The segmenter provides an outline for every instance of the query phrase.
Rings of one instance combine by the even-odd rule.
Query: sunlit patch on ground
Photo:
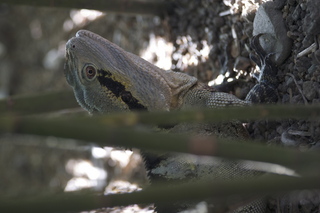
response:
[[[90,161],[82,160],[76,160],[72,159],[67,162],[66,167],[67,172],[73,175],[73,179],[70,179],[64,191],[73,191],[88,188],[101,190],[101,186],[108,181],[108,185],[103,190],[105,195],[111,194],[128,193],[142,190],[142,188],[138,185],[126,180],[121,180],[117,178],[114,178],[110,181],[105,180],[108,176],[107,171],[102,169],[93,164],[92,162],[98,163],[94,160]],[[133,161],[137,160],[137,154],[132,151],[128,150],[120,150],[110,147],[92,147],[91,149],[92,157],[95,159],[104,159],[106,163],[110,165],[115,167],[114,173],[122,173],[126,168],[131,167],[135,164],[131,165]],[[151,204],[147,205],[131,205],[124,207],[120,207],[104,208],[96,210],[90,211],[90,213],[97,213],[101,212],[106,213],[134,213],[138,212],[145,213],[150,213],[154,212],[154,206]]]
[[[86,188],[90,188],[101,189],[101,187],[103,187],[107,177],[107,175],[106,171],[93,165],[92,162],[85,160],[80,159],[80,160],[71,159],[67,162],[66,167],[66,171],[74,176],[73,177],[73,178],[69,180],[65,188],[65,191],[74,191]]]
[[[167,42],[164,38],[150,34],[150,38],[148,47],[142,52],[141,57],[146,60],[150,62],[163,69],[167,70],[171,69],[172,64],[171,61],[171,56],[174,48],[172,43],[171,42]]]
[[[204,62],[207,60],[210,52],[211,47],[205,40],[201,41],[199,46],[198,44],[193,42],[191,37],[188,35],[186,36],[179,36],[176,41],[176,42],[179,46],[179,50],[175,52],[172,56],[173,60],[177,61],[177,64],[173,67],[171,68],[176,69],[183,70],[187,68],[189,66],[197,66],[199,63]]]
[[[226,76],[221,74],[217,77],[218,78],[211,80],[213,81],[208,82],[208,85],[211,86],[218,85],[222,83]]]
[[[111,159],[119,163],[119,165],[123,168],[127,166],[129,162],[130,158],[133,153],[132,151],[128,150],[112,150],[110,153],[110,155]]]
[[[119,207],[109,208],[98,210],[92,211],[89,213],[153,213],[154,211],[154,210],[153,206],[149,205],[145,207],[146,206],[133,205],[129,205],[131,206],[123,207]]]
[[[124,181],[114,182],[114,180],[118,180],[120,178],[128,179],[124,173],[130,173],[137,165],[142,163],[141,157],[139,154],[129,150],[121,150],[110,147],[106,147],[102,148],[93,146],[94,147],[90,147],[92,156],[90,160],[84,159],[75,159],[73,158],[68,160],[65,166],[66,171],[73,177],[68,181],[64,191],[75,191],[83,189],[89,188],[97,190],[103,190],[107,186],[105,193],[115,193],[115,191],[119,191],[126,192],[135,191],[139,189],[138,185],[132,184],[128,181]],[[106,166],[112,168],[111,170],[106,170]],[[110,178],[108,171],[112,173]]]
[[[177,69],[182,71],[189,66],[196,66],[200,63],[205,62],[208,58],[210,52],[211,46],[205,40],[201,41],[201,45],[194,43],[189,35],[185,36],[179,36],[176,41],[179,46],[179,50],[176,50],[172,43],[165,40],[164,38],[150,34],[150,38],[148,47],[141,53],[141,57],[150,62],[161,68],[166,70],[173,69]],[[178,62],[175,66],[172,64],[172,59]]]
[[[126,193],[136,191],[140,191],[141,189],[138,185],[130,183],[131,182],[119,180],[114,180],[116,181],[111,182],[105,190],[105,194],[111,194]]]
[[[220,16],[228,15],[233,14],[241,13],[241,17],[245,18],[247,15],[251,13],[256,11],[260,4],[265,3],[263,2],[272,1],[270,0],[264,0],[252,1],[234,0],[223,0],[223,2],[227,7],[228,5],[229,9],[220,13]]]

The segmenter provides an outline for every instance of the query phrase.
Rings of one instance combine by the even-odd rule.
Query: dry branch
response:
[[[72,8],[76,8],[83,9],[81,8],[100,10],[108,12],[121,13],[131,14],[150,15],[157,15],[161,16],[165,13],[167,9],[167,5],[165,1],[161,0],[115,0],[117,1],[111,0],[94,0],[96,1],[88,0],[52,0],[48,1],[40,0],[1,0],[2,3],[5,3],[19,5],[37,6],[54,7]]]
[[[21,115],[36,114],[51,112],[65,109],[79,107],[79,105],[75,100],[73,91],[69,90],[65,90],[67,91],[62,91],[42,93],[30,95],[15,96],[0,100],[0,115],[7,114],[17,114]]]
[[[176,201],[191,200],[199,201],[210,197],[211,200],[230,200],[230,196],[234,199],[236,195],[243,196],[249,195],[257,197],[268,194],[281,193],[288,191],[297,190],[313,189],[320,188],[319,176],[298,178],[283,176],[270,176],[264,178],[242,181],[229,181],[201,182],[176,185],[170,185],[166,184],[153,186],[141,191],[123,194],[113,194],[105,196],[91,193],[65,193],[50,195],[43,195],[34,197],[14,198],[0,197],[0,212],[12,213],[29,212],[37,213],[70,212],[90,210],[106,207],[121,206],[126,206],[131,204],[154,203],[154,202],[171,203]]]
[[[287,166],[293,166],[296,168],[305,167],[305,165],[312,165],[316,162],[320,162],[320,155],[317,151],[311,152],[301,152],[298,150],[285,148],[267,146],[262,144],[250,143],[244,141],[210,137],[191,137],[187,135],[181,135],[153,133],[149,131],[137,131],[133,128],[126,127],[122,126],[121,128],[108,125],[106,117],[102,116],[90,117],[86,116],[49,118],[37,117],[4,117],[0,121],[0,132],[5,132],[53,136],[64,138],[71,138],[86,141],[94,142],[98,145],[103,146],[114,146],[130,148],[137,148],[147,150],[153,150],[169,152],[175,152],[214,156],[238,159],[242,159],[280,164]]]
[[[175,124],[183,122],[218,122],[232,120],[236,119],[244,121],[264,119],[274,120],[287,119],[308,119],[315,120],[320,119],[320,105],[259,105],[258,106],[244,107],[234,107],[219,109],[207,109],[183,111],[163,112],[118,113],[105,116],[105,122],[114,125],[133,125],[139,123],[158,125],[162,125]],[[52,92],[48,93],[42,93],[29,96],[23,96],[11,97],[0,101],[0,114],[9,113],[23,115],[45,113],[65,109],[79,107],[75,99],[72,91],[68,90],[69,91]]]

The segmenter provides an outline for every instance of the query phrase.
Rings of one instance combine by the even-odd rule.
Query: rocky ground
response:
[[[222,87],[242,99],[255,82],[251,77],[256,70],[249,58],[253,52],[249,45],[251,37],[260,33],[267,33],[271,37],[259,42],[268,53],[276,53],[272,59],[278,68],[277,77],[279,84],[277,89],[278,103],[285,104],[318,104],[320,99],[320,81],[319,50],[320,2],[315,0],[306,1],[302,0],[276,0],[272,2],[231,0],[217,1],[175,1],[178,6],[168,18],[168,23],[172,27],[170,37],[174,41],[185,35],[190,36],[192,41],[196,43],[198,50],[202,48],[202,41],[206,41],[212,46],[208,60],[204,61],[199,57],[199,61],[203,61],[196,66],[185,67],[184,71],[199,78],[203,81],[208,82],[219,75],[223,75],[223,83],[230,81],[238,82],[230,87]],[[294,146],[302,149],[319,147],[320,141],[320,125],[319,121],[289,120],[279,122],[257,121],[247,125],[252,138],[286,146]],[[318,212],[320,197],[318,192],[306,192],[305,197],[300,194],[295,196],[291,195],[279,200],[278,210],[298,212]],[[182,45],[175,43],[175,53],[182,55],[197,53],[189,50],[188,41]],[[271,212],[277,211],[277,203],[276,199],[271,199],[268,207]],[[180,61],[173,59],[173,64],[177,65]],[[291,203],[294,197],[298,199]]]
[[[225,86],[217,88],[244,98],[257,81],[251,76],[259,70],[249,58],[254,52],[250,45],[251,36],[261,33],[267,33],[272,37],[262,38],[261,45],[270,53],[275,53],[273,59],[278,68],[277,78],[280,84],[277,89],[278,103],[310,105],[320,103],[320,52],[319,48],[320,18],[320,2],[316,0],[276,0],[256,12],[264,0],[172,0],[170,10],[164,17],[125,16],[108,14],[94,20],[88,17],[76,22],[77,11],[45,8],[17,7],[1,5],[0,14],[4,18],[0,20],[0,65],[1,71],[0,92],[2,96],[68,88],[62,74],[64,58],[64,43],[78,30],[82,28],[88,29],[106,37],[131,52],[139,54],[147,47],[151,34],[172,43],[171,56],[171,69],[188,73],[214,86],[219,82]],[[258,121],[247,124],[252,138],[286,146],[293,146],[303,149],[316,149],[320,143],[320,123],[315,121],[288,120],[279,122]],[[318,192],[305,192],[295,195],[288,195],[283,199],[271,198],[268,205],[269,212],[275,212],[277,208],[289,213],[289,205],[292,212],[318,212],[320,200]],[[64,171],[59,177],[50,178],[46,174],[57,172],[43,169],[37,177],[30,173],[30,179],[37,178],[54,186],[65,185],[70,174],[65,173],[63,163],[59,168]],[[119,170],[129,172],[120,178],[127,179],[133,176],[129,166],[117,170],[118,163],[108,163],[112,167],[108,168],[110,176],[118,177]],[[12,154],[15,160],[14,167],[19,167],[22,173],[29,172],[31,167],[27,167],[19,154]],[[40,155],[29,159],[36,164],[42,161]],[[55,164],[62,156],[51,157],[51,164]],[[81,150],[84,159],[90,158],[87,150]],[[69,155],[79,158],[78,154],[68,150]],[[154,52],[153,59],[155,63],[160,57]],[[10,181],[24,183],[20,179]],[[137,160],[133,167],[142,162]],[[6,168],[6,164],[0,164],[1,167]],[[71,160],[62,158],[64,162]],[[45,148],[46,153],[52,153]],[[10,175],[4,177],[10,180]],[[295,198],[296,202],[290,202]]]
[[[209,55],[209,59],[195,66],[190,66],[184,69],[185,72],[196,76],[203,81],[208,82],[220,75],[224,75],[223,82],[234,81],[238,82],[237,88],[227,88],[240,98],[244,98],[247,92],[254,82],[251,76],[255,71],[255,67],[249,59],[253,52],[250,46],[250,38],[259,33],[268,33],[275,37],[277,49],[267,49],[269,53],[277,52],[276,61],[278,68],[277,77],[280,83],[278,87],[278,103],[289,104],[316,104],[320,101],[319,72],[318,46],[320,15],[318,15],[319,1],[308,1],[288,0],[269,2],[267,8],[260,12],[255,21],[257,26],[263,25],[260,29],[254,26],[254,18],[261,1],[233,1],[226,0],[222,1],[174,1],[180,4],[174,12],[168,19],[171,27],[171,40],[175,41],[184,34],[190,36],[192,41],[197,44],[197,48],[201,50],[202,40],[207,41],[212,47]],[[318,124],[304,121],[288,121],[280,123],[254,123],[249,126],[249,130],[255,139],[271,140],[280,138],[284,134],[294,137],[295,145],[304,144],[310,146],[316,145],[320,138],[320,128]],[[175,43],[175,52],[181,55],[196,54],[188,49],[188,42],[182,45]],[[173,64],[179,64],[178,60],[173,60]],[[286,145],[286,139],[281,141]],[[265,25],[264,21],[269,23]]]

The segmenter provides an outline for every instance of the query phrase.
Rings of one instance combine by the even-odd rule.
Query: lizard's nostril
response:
[[[72,49],[76,48],[76,41],[74,39],[76,38],[72,38],[67,42],[66,47],[68,49]]]

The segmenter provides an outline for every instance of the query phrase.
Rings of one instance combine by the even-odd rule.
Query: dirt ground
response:
[[[220,75],[224,75],[223,83],[231,79],[240,82],[234,87],[230,87],[228,92],[232,92],[242,99],[255,82],[251,76],[255,69],[252,63],[248,62],[251,54],[250,41],[255,30],[254,21],[258,7],[263,2],[259,1],[223,0],[225,1],[175,1],[179,5],[168,18],[168,22],[171,29],[170,39],[175,40],[182,35],[188,35],[201,49],[201,41],[205,40],[212,45],[208,60],[195,66],[188,66],[184,71],[199,78],[203,81],[208,82]],[[318,104],[320,100],[320,75],[319,57],[320,7],[320,1],[288,0],[274,0],[274,6],[280,15],[274,17],[278,18],[276,22],[283,22],[286,29],[286,35],[280,35],[276,33],[278,37],[286,36],[290,38],[291,44],[282,47],[281,51],[287,55],[281,63],[277,63],[278,70],[277,77],[279,84],[277,89],[278,95],[278,103],[285,104],[299,104],[303,105]],[[318,149],[320,142],[320,125],[319,121],[289,120],[279,122],[257,121],[247,125],[252,138],[286,146],[293,146],[303,149]],[[304,199],[302,194],[289,195],[279,201],[271,198],[268,207],[271,212],[276,212],[278,202],[282,212],[290,212],[289,209],[294,212],[318,212],[319,198],[319,192],[306,192]],[[188,48],[188,44],[182,45],[175,44],[176,53],[183,55],[188,53],[193,54]],[[232,14],[224,15],[229,9],[231,7]],[[292,204],[290,200],[297,200],[297,196],[299,201]],[[174,59],[174,64],[179,64]]]
[[[71,11],[66,9],[19,7],[0,5],[0,73],[0,95],[4,96],[69,88],[62,73],[64,60],[64,44],[78,30],[84,28],[100,34],[131,52],[140,55],[150,42],[150,35],[163,38],[173,46],[171,56],[171,69],[176,71],[185,72],[216,87],[214,79],[219,78],[224,85],[223,90],[234,94],[243,99],[256,82],[252,75],[257,72],[257,67],[249,58],[254,52],[250,46],[250,40],[255,32],[254,20],[259,6],[266,2],[262,0],[172,0],[170,9],[164,17],[125,16],[114,14],[106,14],[94,20],[87,17],[75,23],[76,10]],[[278,50],[283,59],[277,62],[277,78],[279,82],[277,89],[278,103],[287,104],[299,104],[303,105],[320,104],[320,52],[319,47],[320,35],[320,2],[316,0],[275,0],[272,6],[278,16],[271,17],[273,13],[264,16],[276,22],[285,24],[285,34],[278,30],[274,23],[270,25],[277,39],[287,37],[289,42]],[[320,121],[286,120],[280,122],[256,121],[248,124],[248,131],[253,139],[284,146],[293,146],[299,149],[318,149],[320,142]],[[319,193],[310,191],[292,195],[288,195],[281,199],[270,198],[268,208],[269,212],[276,212],[277,208],[287,212],[318,212],[320,201]],[[40,175],[43,182],[56,186],[64,185],[71,174],[61,173],[63,177],[55,178],[59,183],[46,175],[60,172],[43,170]],[[15,159],[15,166],[21,168],[21,174],[25,174],[25,164],[21,164],[21,156]],[[108,163],[114,165],[108,168],[110,176],[116,176],[118,163]],[[138,172],[127,166],[126,170],[135,171],[129,175],[136,176]],[[155,52],[151,60],[156,63],[159,57]],[[139,158],[132,167],[142,164]],[[89,158],[87,152],[82,150],[84,158]],[[53,156],[51,164],[56,164]],[[34,178],[34,174],[29,174],[29,178]],[[77,158],[78,154],[70,154]],[[299,200],[292,204],[291,200]],[[138,175],[139,178],[146,179]]]

